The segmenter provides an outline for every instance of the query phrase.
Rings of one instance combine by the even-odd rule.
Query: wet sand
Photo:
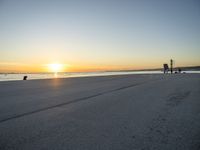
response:
[[[200,149],[200,74],[183,74],[163,75],[155,74],[153,75],[122,75],[99,77],[70,78],[62,79],[35,80],[0,82],[0,149],[5,150],[10,149],[15,150],[36,150],[45,149],[52,150],[56,149],[61,150],[98,150],[180,150],[196,150]]]

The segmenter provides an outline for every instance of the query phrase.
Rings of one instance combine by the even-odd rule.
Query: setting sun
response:
[[[55,72],[59,72],[63,71],[64,67],[63,64],[60,64],[57,63],[53,64],[48,64],[48,67],[50,71]]]

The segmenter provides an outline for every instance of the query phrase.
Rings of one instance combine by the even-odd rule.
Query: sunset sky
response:
[[[44,72],[52,71],[48,64],[62,64],[62,71],[92,71],[111,70],[134,69],[161,68],[163,63],[168,63],[171,58],[175,60],[175,66],[195,66],[200,65],[200,0],[0,0],[0,72]]]

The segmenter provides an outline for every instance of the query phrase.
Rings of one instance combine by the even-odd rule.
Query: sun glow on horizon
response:
[[[47,65],[49,70],[50,71],[55,73],[64,71],[64,65],[62,64],[56,63],[52,63],[54,64],[49,64]]]

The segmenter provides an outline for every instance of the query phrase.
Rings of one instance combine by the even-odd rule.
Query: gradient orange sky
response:
[[[82,0],[62,0],[52,1],[42,0],[28,1],[22,0],[16,1],[12,0],[10,1],[0,1],[0,16],[1,20],[0,37],[0,72],[49,72],[53,71],[48,67],[48,64],[59,63],[64,65],[62,71],[72,72],[89,71],[121,70],[157,68],[161,68],[163,63],[168,63],[171,58],[175,60],[175,66],[195,66],[200,65],[200,2],[197,0],[186,1],[180,0],[161,1],[155,0],[150,1],[146,0],[137,0],[133,1],[129,0],[104,0],[100,1]]]

